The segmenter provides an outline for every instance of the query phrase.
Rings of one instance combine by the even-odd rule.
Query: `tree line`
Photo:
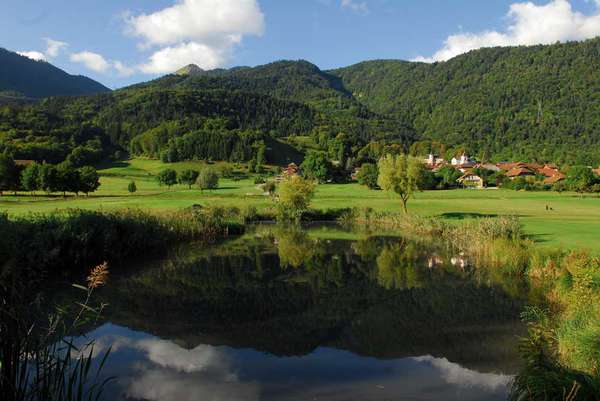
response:
[[[24,166],[17,164],[12,157],[1,153],[0,158],[0,196],[6,191],[25,191],[33,193],[36,191],[43,191],[47,193],[62,192],[65,196],[67,192],[76,194],[83,193],[87,195],[96,191],[100,185],[99,176],[95,168],[91,166],[76,167],[67,162],[56,165],[34,162]]]

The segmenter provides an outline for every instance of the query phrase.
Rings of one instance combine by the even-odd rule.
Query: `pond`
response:
[[[442,246],[379,233],[353,232],[330,226],[314,226],[301,229],[265,225],[254,228],[244,236],[215,246],[185,245],[173,250],[165,259],[124,267],[112,267],[109,284],[94,295],[109,304],[102,319],[80,341],[95,340],[98,359],[109,346],[113,348],[102,375],[117,377],[104,389],[105,400],[228,400],[506,400],[512,377],[519,369],[518,338],[526,332],[518,317],[527,291],[515,282],[510,282]]]

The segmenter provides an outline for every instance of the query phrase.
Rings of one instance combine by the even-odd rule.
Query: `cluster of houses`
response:
[[[516,162],[484,163],[480,163],[464,153],[459,157],[454,157],[449,162],[432,154],[423,160],[427,168],[435,172],[444,167],[449,166],[458,170],[463,174],[457,181],[462,185],[466,187],[477,188],[483,188],[485,185],[484,179],[480,175],[476,174],[476,170],[485,170],[497,173],[501,173],[509,179],[513,180],[519,177],[527,178],[544,177],[543,182],[550,185],[554,184],[565,179],[565,174],[561,172],[557,166],[553,164],[544,164]]]

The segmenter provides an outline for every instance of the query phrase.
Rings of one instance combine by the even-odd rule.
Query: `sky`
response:
[[[372,59],[399,59],[426,62],[444,61],[479,47],[543,44],[592,38],[600,35],[600,0],[287,0],[0,0],[0,46],[35,59],[45,60],[72,74],[86,75],[114,89],[164,75],[193,62],[205,69],[244,65],[253,66],[284,59],[306,59],[326,70]]]

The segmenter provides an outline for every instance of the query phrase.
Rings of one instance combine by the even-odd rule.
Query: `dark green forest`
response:
[[[387,149],[401,151],[434,149],[448,158],[463,149],[482,160],[554,162],[563,165],[600,165],[600,38],[586,41],[542,46],[480,49],[442,63],[429,64],[391,60],[368,61],[337,70],[325,71],[306,61],[281,61],[253,68],[245,67],[207,71],[187,67],[180,72],[108,93],[81,97],[51,97],[30,105],[11,104],[0,107],[0,150],[18,159],[31,159],[56,163],[70,157],[84,158],[86,164],[121,152],[173,160],[200,159],[243,161],[251,159],[258,143],[268,138],[309,137],[315,146],[328,153],[329,157],[347,167],[374,160]]]

